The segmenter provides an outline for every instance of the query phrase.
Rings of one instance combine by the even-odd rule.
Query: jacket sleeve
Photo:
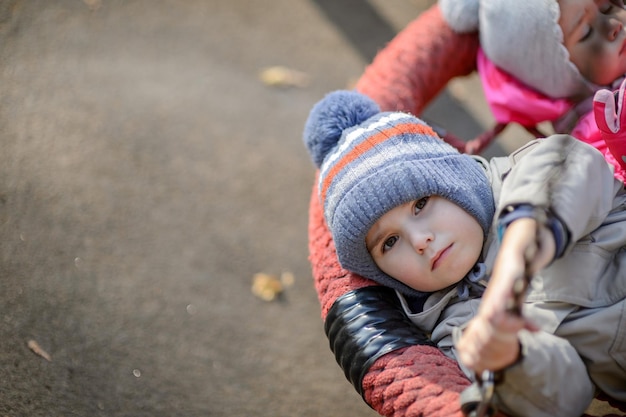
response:
[[[500,197],[497,206],[499,211],[510,205],[529,204],[548,208],[563,222],[570,234],[568,248],[572,247],[576,242],[599,226],[613,208],[613,201],[616,194],[623,186],[621,182],[614,179],[611,169],[600,152],[591,146],[568,135],[554,135],[545,139],[536,140],[510,156],[513,166],[502,185]]]
[[[519,336],[524,350],[524,360],[506,371],[503,384],[498,385],[495,394],[498,405],[502,410],[539,417],[566,416],[578,416],[583,414],[593,399],[595,392],[595,386],[590,379],[584,362],[574,348],[566,339],[544,332],[531,333],[522,331]],[[563,389],[563,381],[567,381],[567,389]]]

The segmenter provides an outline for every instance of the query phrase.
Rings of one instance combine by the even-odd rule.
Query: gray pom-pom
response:
[[[340,90],[330,93],[314,106],[309,115],[304,128],[303,139],[311,157],[316,166],[320,167],[327,153],[336,146],[344,130],[360,124],[380,112],[379,106],[370,98],[355,91]]]
[[[438,3],[443,17],[453,30],[458,33],[467,33],[477,31],[479,27],[479,18],[480,0],[439,0]]]

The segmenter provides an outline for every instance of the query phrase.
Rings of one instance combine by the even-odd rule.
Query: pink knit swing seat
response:
[[[439,7],[435,4],[415,19],[386,46],[366,69],[355,88],[374,99],[384,111],[405,111],[419,116],[429,102],[438,95],[451,79],[469,74],[476,69],[476,56],[478,49],[478,36],[474,34],[455,34],[443,19]],[[418,343],[385,351],[360,371],[359,377],[351,381],[366,403],[381,415],[391,417],[462,417],[459,396],[471,384],[454,361],[433,346],[426,343]],[[338,262],[332,238],[324,220],[323,211],[318,199],[317,189],[314,184],[310,202],[309,219],[309,255],[314,282],[321,308],[321,317],[326,322],[336,305],[349,294],[364,289],[383,289],[377,283],[342,269]],[[466,146],[471,146],[470,153],[478,153],[499,133],[497,127],[471,144],[443,138],[462,151],[467,151]],[[607,401],[614,407],[626,412],[626,405],[602,398],[595,401]],[[415,71],[405,71],[412,67]],[[347,377],[349,372],[344,368]]]

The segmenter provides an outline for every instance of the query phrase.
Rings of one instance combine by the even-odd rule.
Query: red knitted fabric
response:
[[[459,405],[459,395],[470,383],[461,372],[456,363],[443,355],[438,349],[428,346],[414,346],[405,348],[384,356],[375,363],[369,371],[363,381],[366,401],[383,416],[404,416],[408,417],[427,416],[461,416]]]
[[[309,213],[309,260],[312,266],[315,287],[322,309],[321,314],[324,321],[328,312],[338,297],[352,290],[366,286],[379,285],[374,282],[341,268],[336,255],[334,243],[325,222],[321,205],[318,196],[317,186],[315,184],[311,198]],[[315,182],[317,184],[317,174]]]
[[[477,34],[469,34],[461,35],[454,33],[443,19],[439,8],[436,4],[416,18],[380,51],[373,61],[366,69],[356,85],[357,90],[369,96],[380,105],[383,111],[405,111],[419,116],[424,109],[442,90],[452,78],[470,74],[476,67],[476,57],[479,44]]]

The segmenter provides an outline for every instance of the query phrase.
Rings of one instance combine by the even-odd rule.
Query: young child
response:
[[[597,150],[564,134],[534,141],[508,158],[495,158],[489,163],[481,157],[462,154],[438,138],[426,124],[408,113],[382,112],[372,100],[356,92],[340,91],[329,94],[312,109],[304,129],[304,140],[315,164],[319,167],[319,197],[341,266],[395,290],[406,314],[450,357],[464,360],[473,371],[506,369],[504,381],[496,387],[495,404],[509,415],[527,416],[581,415],[590,404],[597,386],[616,399],[626,400],[626,342],[620,332],[619,320],[626,320],[626,253],[623,249],[626,238],[626,194]],[[503,301],[510,298],[511,281],[525,273],[527,252],[538,247],[530,267],[535,276],[524,316],[542,325],[538,332],[533,325],[504,311]],[[470,322],[456,350],[452,335],[454,329]],[[540,208],[547,221],[536,222],[535,211]],[[488,280],[490,287],[482,304],[480,298]],[[502,234],[502,245],[495,235],[498,229]]]
[[[626,73],[626,13],[622,0],[440,0],[439,4],[445,18],[452,28],[460,32],[479,31],[481,49],[477,63],[486,98],[497,122],[516,122],[530,128],[543,121],[552,121],[557,133],[568,133],[600,150],[614,167],[616,177],[624,180],[626,173],[626,140],[620,139],[624,135],[606,126],[614,121],[614,116],[606,121],[604,111],[612,97],[606,94],[596,96],[596,104],[592,103],[594,93],[600,89],[618,89]],[[597,127],[592,108],[598,106],[597,112],[601,129]]]

